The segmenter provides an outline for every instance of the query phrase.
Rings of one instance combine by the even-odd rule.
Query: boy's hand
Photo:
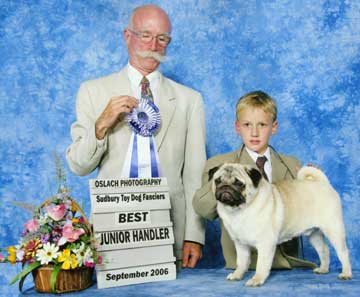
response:
[[[320,166],[316,165],[313,165],[311,161],[309,162],[308,162],[306,166],[314,167],[320,170],[321,170]],[[302,167],[296,166],[295,169],[297,173],[301,168]]]

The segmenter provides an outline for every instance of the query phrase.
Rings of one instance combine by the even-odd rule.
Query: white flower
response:
[[[74,249],[73,252],[75,253],[78,263],[79,267],[83,266],[85,262],[86,251],[85,248],[86,248],[84,242],[81,242],[81,244],[79,248],[78,249]]]
[[[49,217],[47,213],[45,214],[43,214],[38,217],[38,222],[40,226],[45,225],[48,221],[48,219]]]
[[[52,260],[57,258],[60,254],[58,251],[59,249],[55,244],[48,242],[47,243],[43,245],[43,248],[38,250],[36,254],[37,259],[40,261],[42,265],[47,264],[52,261]]]
[[[24,250],[20,249],[17,249],[16,252],[16,257],[18,261],[22,262],[24,259],[25,254]]]
[[[93,252],[89,246],[86,250],[84,257],[84,262],[85,266],[91,267],[91,264],[93,264],[94,266],[95,262],[94,264]]]
[[[82,241],[80,248],[79,249],[75,249],[74,252],[76,256],[79,266],[80,267],[84,265],[85,266],[89,266],[89,264],[92,268],[95,263],[94,264],[93,253],[93,252],[90,247],[85,247],[85,245]]]

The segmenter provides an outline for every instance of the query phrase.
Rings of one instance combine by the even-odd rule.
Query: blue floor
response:
[[[229,297],[234,296],[266,296],[274,297],[281,296],[298,297],[317,296],[334,296],[338,297],[343,296],[360,296],[360,270],[353,271],[353,279],[349,281],[341,281],[337,279],[338,271],[332,271],[326,275],[319,275],[313,274],[311,270],[305,270],[299,269],[288,271],[273,271],[266,283],[262,287],[256,288],[248,288],[244,286],[246,280],[250,278],[253,272],[249,272],[242,281],[234,282],[230,282],[225,279],[230,270],[222,269],[199,269],[191,270],[187,269],[179,273],[175,281],[168,281],[126,286],[99,290],[95,284],[91,287],[83,291],[64,294],[60,294],[66,296],[125,296],[129,297],[133,296],[140,297],[164,296],[168,297],[173,296],[190,296],[199,297],[204,296],[208,297],[217,296]],[[0,279],[1,296],[55,296],[51,294],[41,294],[36,292],[33,286],[31,276],[25,283],[24,291],[22,295],[17,291],[18,285],[8,286],[4,280],[15,276],[15,272],[9,276],[3,268],[7,267],[9,272],[15,269],[6,264],[0,266],[1,270]]]

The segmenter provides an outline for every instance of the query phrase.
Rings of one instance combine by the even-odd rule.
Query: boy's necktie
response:
[[[140,83],[141,85],[141,97],[142,99],[146,99],[152,102],[154,101],[153,98],[153,96],[150,88],[150,84],[147,78],[144,76]]]
[[[264,178],[268,181],[268,178],[266,174],[264,169],[264,165],[267,160],[266,156],[259,156],[256,161],[256,164]]]

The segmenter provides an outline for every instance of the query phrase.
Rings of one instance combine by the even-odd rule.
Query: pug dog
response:
[[[217,200],[217,211],[235,245],[237,256],[237,265],[236,270],[227,276],[227,280],[238,280],[242,279],[250,264],[250,247],[256,248],[258,253],[255,275],[246,282],[246,286],[261,286],[269,276],[276,246],[302,234],[309,235],[310,242],[314,247],[320,259],[320,266],[314,269],[315,273],[324,274],[329,272],[329,248],[324,237],[325,235],[333,246],[342,265],[342,271],[338,277],[344,280],[352,279],[352,271],[345,236],[345,229],[342,217],[342,210],[339,195],[330,184],[329,180],[322,171],[314,167],[307,166],[300,169],[295,180],[285,180],[271,184],[263,177],[258,169],[250,165],[233,164],[227,163],[212,171],[212,190]]]

